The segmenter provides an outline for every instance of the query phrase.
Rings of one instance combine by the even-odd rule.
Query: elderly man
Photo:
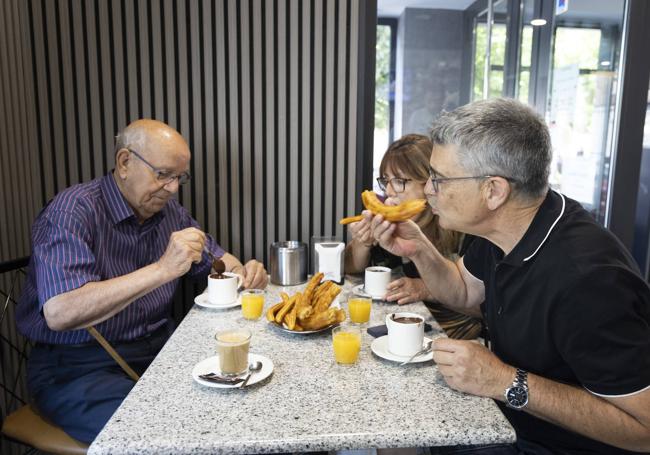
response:
[[[188,172],[191,155],[188,145],[179,133],[164,123],[151,120],[139,120],[132,123],[117,136],[115,169],[104,177],[69,188],[58,194],[38,215],[32,231],[33,249],[28,278],[18,307],[16,319],[21,332],[35,342],[28,365],[28,383],[31,395],[40,412],[78,440],[91,442],[135,384],[83,328],[93,326],[109,340],[135,371],[143,373],[172,332],[171,303],[180,277],[187,274],[194,278],[206,278],[211,269],[211,261],[204,248],[223,260],[227,270],[242,274],[246,287],[263,288],[267,283],[267,274],[262,264],[252,259],[244,267],[237,258],[226,252],[208,235],[201,231],[197,223],[173,196],[190,177]]]
[[[430,179],[424,191],[442,227],[480,236],[456,263],[446,260],[411,221],[394,225],[377,216],[372,219],[373,235],[389,252],[412,259],[435,298],[455,310],[482,317],[488,329],[489,349],[475,342],[446,339],[436,340],[433,357],[447,384],[456,390],[495,399],[517,432],[517,445],[483,450],[489,453],[627,453],[631,451],[650,451],[650,290],[639,274],[631,256],[613,235],[596,223],[580,204],[548,188],[551,147],[547,126],[531,109],[513,100],[500,99],[473,103],[441,116],[432,127],[433,148],[430,163]]]

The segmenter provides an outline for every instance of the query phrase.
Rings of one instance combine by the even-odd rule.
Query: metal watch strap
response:
[[[511,386],[507,388],[504,392],[505,403],[507,407],[517,410],[521,410],[528,405],[528,390],[527,377],[528,373],[524,370],[518,368]]]
[[[528,373],[524,370],[517,367],[515,379],[512,386],[517,385],[518,385],[528,389],[527,378]]]

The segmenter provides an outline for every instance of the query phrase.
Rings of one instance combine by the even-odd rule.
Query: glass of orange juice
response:
[[[371,309],[372,301],[370,297],[355,295],[348,298],[348,309],[349,315],[351,322],[359,324],[363,324],[369,321]]]
[[[338,326],[333,329],[333,344],[334,356],[337,363],[341,364],[350,365],[356,363],[361,346],[361,329],[357,326]]]
[[[264,308],[265,292],[259,289],[247,289],[242,292],[241,300],[242,304],[242,315],[245,319],[252,320],[258,320],[261,316]]]

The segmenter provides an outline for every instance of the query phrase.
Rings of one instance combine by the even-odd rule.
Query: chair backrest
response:
[[[8,414],[27,403],[28,399],[25,372],[26,363],[31,347],[31,343],[17,331],[15,321],[15,308],[26,277],[26,269],[29,262],[29,256],[19,259],[0,263],[0,403],[0,426]],[[0,436],[0,454],[17,454],[26,452],[24,447]]]

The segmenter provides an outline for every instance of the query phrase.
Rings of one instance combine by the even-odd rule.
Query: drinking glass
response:
[[[370,317],[372,303],[372,299],[366,296],[354,295],[348,298],[348,311],[351,322],[358,324],[364,324],[368,322]]]
[[[355,364],[357,361],[361,346],[361,329],[357,326],[338,326],[333,329],[332,335],[334,356],[337,363],[347,365]]]
[[[261,316],[263,312],[265,297],[265,291],[258,289],[248,289],[241,292],[242,306],[242,315],[245,319],[252,320],[258,320]]]
[[[227,376],[238,376],[248,371],[248,358],[250,342],[252,334],[250,330],[244,329],[232,329],[219,332],[215,335],[217,346],[217,352],[219,356],[219,368],[222,375]]]

